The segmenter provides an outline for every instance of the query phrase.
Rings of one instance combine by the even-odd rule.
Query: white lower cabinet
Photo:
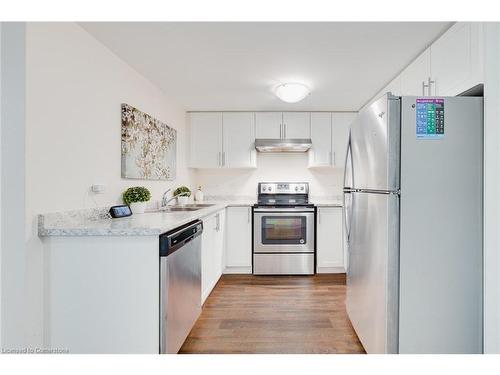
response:
[[[216,223],[215,227],[214,246],[214,261],[212,270],[212,274],[213,286],[217,283],[222,274],[223,266],[223,257],[225,245],[225,224],[226,210],[224,209],[216,214],[215,217]]]
[[[345,272],[343,241],[343,232],[342,211],[342,207],[317,207],[317,273],[341,273]]]
[[[160,260],[158,251],[159,245],[158,236],[128,236],[80,236],[41,237],[44,248],[42,253],[44,265],[44,287],[43,302],[46,309],[43,324],[43,347],[57,348],[68,350],[70,354],[116,354],[131,353],[158,354],[160,311],[159,298]]]
[[[201,302],[203,304],[217,283],[222,273],[223,250],[224,246],[225,210],[222,210],[214,214],[203,219],[202,247],[201,250],[201,287],[202,291]]]
[[[246,207],[228,207],[226,211],[227,218],[226,223],[226,241],[224,261],[225,266],[223,272],[228,273],[252,274],[252,208],[248,206]]]

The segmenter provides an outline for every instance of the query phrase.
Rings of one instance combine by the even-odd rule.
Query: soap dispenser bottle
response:
[[[195,200],[198,202],[202,202],[204,199],[204,194],[202,190],[201,191],[201,186],[199,186],[195,194]]]

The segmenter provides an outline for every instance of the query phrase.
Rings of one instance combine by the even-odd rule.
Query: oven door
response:
[[[313,253],[315,248],[314,227],[314,208],[254,208],[254,253]]]

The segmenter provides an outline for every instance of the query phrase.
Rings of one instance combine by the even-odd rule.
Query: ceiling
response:
[[[357,110],[382,88],[434,40],[450,27],[451,23],[411,22],[389,23],[349,22],[308,23],[302,22],[241,23],[225,22],[152,23],[130,22],[104,22],[100,23],[79,23],[82,27],[130,65],[188,110]],[[294,104],[283,103],[273,95],[273,88],[283,82],[300,82],[308,85],[313,91],[305,100]]]

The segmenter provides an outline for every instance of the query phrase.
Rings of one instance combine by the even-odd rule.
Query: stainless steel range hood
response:
[[[255,147],[257,151],[262,152],[306,152],[312,145],[311,139],[255,139]]]

